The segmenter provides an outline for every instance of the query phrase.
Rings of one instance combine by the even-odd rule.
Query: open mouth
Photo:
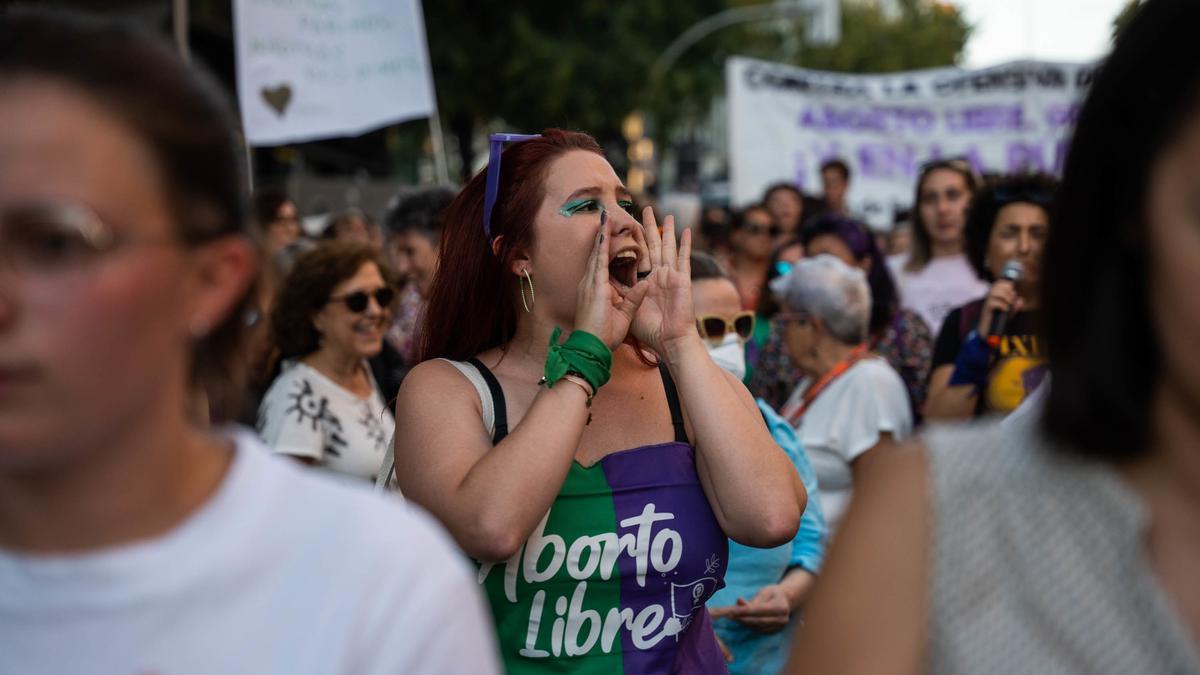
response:
[[[625,288],[632,288],[636,283],[637,279],[638,255],[636,249],[626,249],[618,252],[609,262],[609,274],[610,280]]]

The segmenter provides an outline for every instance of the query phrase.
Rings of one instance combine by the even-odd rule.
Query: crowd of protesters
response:
[[[914,205],[889,232],[876,232],[852,211],[854,172],[842,158],[823,162],[819,196],[782,182],[734,211],[710,204],[693,228],[636,203],[594,139],[577,131],[493,135],[487,165],[463,186],[404,189],[380,215],[346,209],[306,233],[297,202],[279,188],[245,196],[230,105],[205,72],[185,64],[160,39],[119,23],[40,9],[0,12],[0,673],[119,672],[219,673],[570,672],[639,673],[1200,672],[1200,403],[1200,324],[1199,59],[1189,40],[1200,6],[1184,0],[1149,0],[1116,43],[1083,102],[1061,181],[1039,172],[984,176],[964,158],[934,158],[914,169]]]

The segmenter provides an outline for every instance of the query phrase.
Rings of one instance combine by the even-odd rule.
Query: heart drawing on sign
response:
[[[261,94],[263,98],[272,109],[281,117],[282,117],[292,97],[292,88],[287,84],[282,84],[275,87],[262,87]]]

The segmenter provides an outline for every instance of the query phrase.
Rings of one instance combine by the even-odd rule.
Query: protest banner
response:
[[[945,68],[877,75],[853,75],[811,70],[735,56],[726,62],[732,203],[739,207],[760,199],[766,186],[779,181],[794,183],[807,193],[820,194],[819,164],[828,159],[842,158],[853,173],[848,200],[849,209],[877,227],[889,226],[895,209],[911,207],[919,166],[935,158],[966,157],[980,174],[1035,170],[1059,174],[1081,100],[1092,78],[1095,65],[1021,61],[979,70]]]
[[[332,137],[358,135],[390,123],[434,115],[436,107],[420,4],[415,0],[234,0],[238,92],[245,135],[249,145],[266,146]]]

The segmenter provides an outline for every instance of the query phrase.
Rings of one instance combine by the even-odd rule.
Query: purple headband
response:
[[[493,238],[491,230],[491,218],[497,197],[503,144],[510,142],[518,142],[540,137],[540,134],[526,134],[496,133],[489,136],[489,158],[487,170],[483,223],[484,232],[489,244]]]

